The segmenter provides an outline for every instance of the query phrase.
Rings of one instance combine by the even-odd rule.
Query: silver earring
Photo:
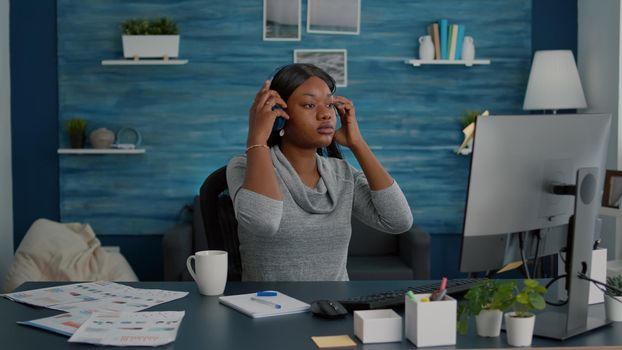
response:
[[[282,137],[283,137],[285,133],[284,129],[281,129],[279,132],[279,136]]]

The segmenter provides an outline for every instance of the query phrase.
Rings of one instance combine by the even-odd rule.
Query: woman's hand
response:
[[[255,99],[249,110],[249,128],[247,142],[247,146],[262,144],[267,144],[267,141],[272,131],[275,119],[280,116],[287,120],[290,116],[283,110],[288,106],[276,91],[269,89],[270,81],[265,81],[263,85],[256,95]],[[276,104],[281,105],[283,109],[272,110]]]
[[[364,144],[364,140],[360,132],[356,118],[354,105],[351,100],[341,96],[333,96],[333,103],[336,108],[341,121],[341,127],[335,132],[334,140],[341,145],[351,149],[359,145]]]

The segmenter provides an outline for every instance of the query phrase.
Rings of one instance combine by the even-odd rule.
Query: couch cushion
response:
[[[348,256],[347,269],[350,280],[408,280],[413,279],[413,271],[397,256],[386,256],[382,257],[374,256]]]
[[[101,248],[100,242],[89,225],[77,223],[63,224],[43,219],[38,219],[32,224],[16,251],[14,260],[7,274],[3,288],[7,292],[11,291],[23,283],[29,281],[92,281],[97,280],[120,281],[138,281],[137,277],[126,260],[121,254],[108,252]]]

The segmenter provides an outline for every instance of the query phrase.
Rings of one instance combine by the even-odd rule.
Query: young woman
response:
[[[311,64],[291,64],[280,69],[271,81],[266,81],[257,94],[249,112],[249,126],[246,155],[234,157],[227,166],[227,182],[237,218],[243,281],[348,281],[346,266],[348,247],[351,234],[351,215],[355,216],[368,225],[389,233],[403,233],[412,226],[412,215],[408,204],[401,190],[374,155],[360,133],[353,102],[341,96],[334,96],[335,82],[326,72]],[[363,170],[355,170],[343,159],[335,142],[350,149]],[[278,116],[287,121],[281,130],[272,130]],[[341,128],[336,128],[336,117],[341,119]]]

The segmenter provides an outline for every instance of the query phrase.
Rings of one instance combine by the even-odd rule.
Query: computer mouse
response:
[[[342,304],[336,301],[326,300],[319,300],[313,301],[310,305],[310,311],[316,316],[329,319],[343,318],[349,313]]]

